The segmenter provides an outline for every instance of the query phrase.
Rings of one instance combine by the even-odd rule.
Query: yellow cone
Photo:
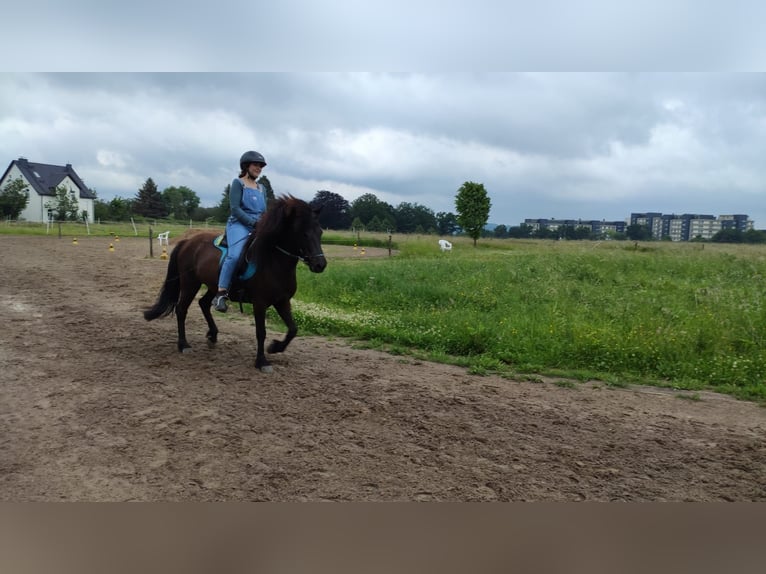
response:
[[[120,238],[119,240],[119,236],[115,236],[115,237],[114,241],[117,242],[119,242]]]
[[[114,247],[112,243],[110,243],[109,247],[109,251],[112,252],[114,252]]]
[[[160,257],[161,259],[166,260],[168,257],[167,251],[166,247],[163,247],[162,253]]]
[[[361,255],[365,255],[365,249],[363,246],[361,249]]]
[[[78,243],[76,236],[74,239],[73,237],[73,244],[75,245],[79,244]]]

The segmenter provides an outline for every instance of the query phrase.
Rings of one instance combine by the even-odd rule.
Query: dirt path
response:
[[[170,501],[435,500],[439,501],[550,500],[766,500],[766,408],[705,392],[700,401],[680,400],[671,392],[642,388],[614,390],[595,383],[573,388],[468,375],[463,369],[354,349],[343,342],[299,335],[285,354],[273,357],[274,373],[267,375],[254,371],[254,331],[249,318],[219,316],[220,339],[216,350],[204,344],[205,327],[197,308],[190,312],[188,332],[193,354],[176,353],[174,318],[146,323],[140,312],[154,300],[165,273],[166,261],[147,259],[148,239],[122,239],[110,253],[107,239],[81,238],[75,247],[69,238],[0,236],[0,499],[19,501]],[[332,273],[332,258],[350,254],[338,248],[331,251],[328,273]]]

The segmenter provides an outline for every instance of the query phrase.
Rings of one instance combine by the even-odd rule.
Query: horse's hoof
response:
[[[270,365],[267,365],[260,367],[260,371],[264,373],[272,373],[273,371],[273,367]]]
[[[182,350],[181,352],[185,354],[187,353],[191,353],[193,352],[192,348],[188,347],[183,349]]]

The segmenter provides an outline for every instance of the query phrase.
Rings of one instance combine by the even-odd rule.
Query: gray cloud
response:
[[[526,217],[564,217],[623,219],[632,211],[749,213],[759,227],[766,227],[766,202],[762,199],[766,181],[766,77],[762,74],[537,73],[362,74],[350,73],[133,73],[35,74],[8,73],[0,75],[0,151],[7,162],[20,156],[46,163],[71,163],[102,198],[133,197],[144,180],[151,176],[160,186],[189,185],[208,206],[216,203],[237,169],[238,156],[246,149],[259,149],[269,160],[268,174],[276,189],[310,199],[320,188],[335,191],[350,200],[368,191],[395,205],[402,201],[418,202],[437,211],[453,211],[457,187],[469,180],[484,183],[493,201],[491,221],[515,226]]]

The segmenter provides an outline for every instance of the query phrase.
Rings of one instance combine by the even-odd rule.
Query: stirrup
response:
[[[226,302],[228,298],[228,291],[217,294],[213,299],[212,304],[214,306],[215,310],[224,313],[228,310],[228,306]]]

